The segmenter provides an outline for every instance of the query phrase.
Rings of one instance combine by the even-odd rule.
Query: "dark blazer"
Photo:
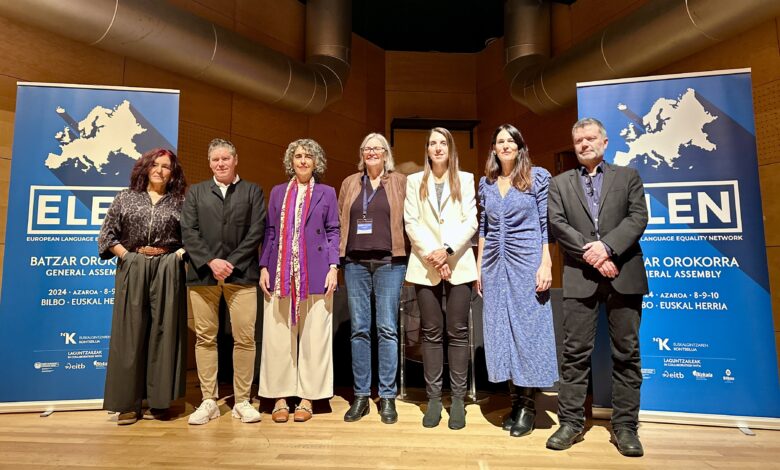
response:
[[[310,294],[325,294],[325,279],[331,264],[339,265],[339,249],[340,231],[338,207],[335,189],[327,185],[316,183],[312,191],[309,211],[305,223],[305,235],[308,277],[308,288]],[[280,237],[280,224],[282,203],[288,183],[275,185],[270,194],[260,266],[268,269],[269,273],[271,291],[275,289],[275,279]]]
[[[234,267],[234,271],[224,282],[236,284],[256,284],[259,280],[258,250],[264,232],[266,213],[263,198],[263,191],[258,185],[241,179],[229,187],[224,200],[220,190],[213,178],[190,187],[186,195],[181,218],[182,237],[189,259],[189,268],[187,274],[187,285],[217,285],[207,262],[216,258],[228,260]]]
[[[641,248],[638,242],[646,227],[648,219],[643,184],[635,169],[610,165],[605,162],[599,210],[599,229],[601,240],[615,252],[612,258],[619,270],[618,276],[610,282],[615,290],[622,294],[647,294],[648,288]],[[548,196],[548,222],[553,235],[562,249],[564,260],[563,285],[563,296],[571,298],[586,298],[594,294],[600,282],[605,279],[598,271],[583,260],[583,245],[596,239],[595,226],[590,213],[579,176],[579,169],[573,169],[554,177],[551,181]]]

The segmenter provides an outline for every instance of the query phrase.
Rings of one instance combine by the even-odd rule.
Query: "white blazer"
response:
[[[443,248],[446,243],[455,252],[447,258],[447,262],[452,272],[450,283],[456,285],[475,281],[477,277],[477,269],[471,242],[478,226],[473,174],[460,171],[458,175],[461,187],[461,203],[451,198],[448,176],[445,180],[441,200],[441,209],[439,209],[433,174],[428,177],[428,194],[425,200],[420,199],[420,188],[422,181],[423,171],[408,176],[404,212],[405,227],[412,248],[405,279],[412,283],[431,286],[440,284],[441,278],[437,270],[424,262],[424,256],[437,249]]]

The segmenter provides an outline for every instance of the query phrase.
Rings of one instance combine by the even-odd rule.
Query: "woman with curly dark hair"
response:
[[[187,308],[180,218],[186,183],[181,167],[173,151],[158,148],[145,153],[136,163],[132,171],[129,188],[118,193],[108,211],[98,238],[99,255],[104,259],[118,258],[110,345],[103,408],[118,412],[117,425],[133,424],[140,418],[142,401],[146,399],[149,405],[148,418],[162,417],[172,401],[184,396],[185,387]]]

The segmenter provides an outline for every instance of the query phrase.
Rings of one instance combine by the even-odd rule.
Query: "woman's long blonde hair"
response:
[[[431,136],[434,133],[442,134],[446,139],[448,150],[448,170],[449,176],[450,196],[457,201],[461,202],[461,192],[459,174],[458,153],[452,135],[447,129],[440,127],[436,127],[431,129],[427,137],[425,145],[425,160],[422,180],[420,188],[420,198],[423,200],[428,197],[428,187],[427,182],[432,170],[430,158],[427,154]]]

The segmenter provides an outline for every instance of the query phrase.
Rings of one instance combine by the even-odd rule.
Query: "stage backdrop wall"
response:
[[[652,77],[577,84],[579,117],[591,116],[603,121],[610,138],[605,158],[609,163],[637,168],[644,182],[650,222],[641,241],[651,292],[644,298],[641,338],[643,384],[641,406],[645,418],[663,416],[665,412],[722,416],[722,421],[745,425],[744,417],[780,418],[780,402],[756,151],[750,69]],[[762,422],[770,427],[780,425],[780,420],[772,419]]]
[[[99,260],[96,241],[102,221],[116,193],[128,186],[131,167],[145,151],[159,146],[176,150],[178,127],[179,91],[167,90],[30,83],[18,83],[0,318],[0,354],[5,364],[4,377],[0,384],[0,411],[101,407],[107,360],[114,289],[115,260]]]

